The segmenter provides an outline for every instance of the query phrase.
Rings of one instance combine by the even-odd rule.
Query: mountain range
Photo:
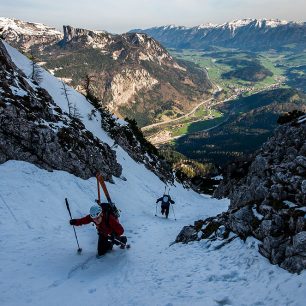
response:
[[[210,95],[212,87],[205,70],[201,69],[190,63],[176,60],[155,40],[145,34],[131,33],[120,35],[115,35],[102,31],[94,31],[74,28],[70,26],[63,26],[63,34],[49,27],[43,25],[4,18],[0,18],[0,35],[13,46],[33,57],[56,76],[62,78],[76,89],[88,96],[96,98],[100,106],[106,107],[119,116],[135,118],[140,126],[174,117],[184,113],[193,107],[206,96]]]
[[[135,29],[130,32],[145,33],[156,39],[162,44],[168,48],[189,49],[209,49],[215,46],[230,48],[236,48],[255,51],[274,49],[298,47],[305,47],[306,43],[306,23],[302,22],[284,21],[276,19],[243,19],[241,20],[236,20],[222,24],[204,24],[193,27],[176,26],[172,25],[148,28],[149,29]]]
[[[205,69],[187,61],[177,59],[170,55],[162,45],[148,35],[152,35],[169,47],[205,48],[212,49],[214,45],[222,47],[248,48],[252,47],[252,51],[262,48],[277,48],[286,46],[303,47],[305,42],[305,24],[301,23],[276,20],[263,20],[250,19],[238,20],[219,25],[209,24],[191,28],[170,26],[149,29],[142,33],[131,32],[117,36],[104,31],[96,31],[63,26],[63,33],[45,25],[0,17],[0,33],[5,40],[26,54],[61,79],[95,102],[96,107],[108,108],[112,112],[121,117],[135,118],[140,127],[157,122],[175,120],[189,111],[210,96],[213,88]],[[202,161],[224,165],[230,159],[245,153],[251,153],[261,145],[272,132],[276,125],[277,116],[283,112],[292,111],[292,107],[304,111],[304,97],[299,98],[299,103],[293,103],[291,98],[299,94],[288,89],[280,91],[273,91],[245,100],[248,106],[252,105],[251,101],[259,99],[269,102],[265,108],[260,107],[250,112],[243,109],[243,103],[238,103],[242,109],[235,111],[243,113],[244,122],[251,122],[252,128],[247,124],[240,126],[241,120],[229,120],[225,117],[226,121],[219,127],[210,132],[200,131],[201,122],[192,122],[187,131],[188,135],[177,140],[174,148],[187,156]],[[230,60],[225,51],[222,63],[234,65],[235,69],[221,75],[224,79],[238,77],[244,80],[254,82],[272,75],[271,71],[262,66],[260,62],[243,60],[237,54],[238,60]],[[280,105],[274,101],[280,101],[284,96],[289,98]],[[257,140],[247,143],[252,137]],[[204,110],[209,105],[203,104]],[[270,122],[267,126],[267,116]],[[195,128],[196,134],[191,133]],[[187,44],[181,46],[182,41]],[[245,62],[248,66],[244,67]]]

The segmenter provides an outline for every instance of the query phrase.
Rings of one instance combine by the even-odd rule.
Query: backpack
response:
[[[106,216],[107,224],[109,223],[109,216],[110,214],[116,218],[117,220],[120,216],[120,211],[112,201],[109,194],[103,178],[98,172],[96,176],[97,181],[98,193],[98,198],[96,201],[101,207]],[[103,190],[105,195],[108,202],[101,203],[100,200],[100,186],[101,186]]]
[[[105,202],[107,203],[101,203],[101,205],[103,213],[105,213],[107,217],[108,220],[109,218],[109,214],[110,214],[117,219],[120,217],[120,210],[116,207],[117,206],[113,203]]]

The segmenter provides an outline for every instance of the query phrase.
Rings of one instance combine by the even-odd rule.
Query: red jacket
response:
[[[120,221],[110,214],[109,216],[109,220],[107,223],[106,216],[103,212],[102,217],[102,221],[100,224],[96,224],[89,214],[88,215],[82,218],[78,219],[76,219],[76,226],[84,225],[93,222],[95,223],[97,230],[99,234],[105,236],[109,235],[114,234],[117,236],[121,236],[123,234],[124,230],[122,226],[119,222]]]

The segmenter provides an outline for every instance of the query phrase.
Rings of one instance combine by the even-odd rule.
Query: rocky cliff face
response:
[[[198,49],[207,48],[213,46],[219,46],[233,48],[239,48],[249,50],[258,50],[277,49],[289,44],[305,45],[306,29],[306,22],[290,22],[278,20],[256,19],[244,19],[242,20],[236,20],[219,25],[210,24],[206,24],[190,28],[186,27],[167,26],[161,27],[155,27],[143,30],[139,29],[132,31],[137,32],[146,33],[159,41],[165,46],[175,48],[187,48]]]
[[[265,200],[278,201],[283,201],[288,200],[300,205],[306,204],[306,195],[302,189],[302,184],[306,176],[306,124],[305,120],[301,119],[290,124],[286,124],[279,127],[276,131],[273,137],[268,140],[257,153],[255,159],[247,170],[247,175],[239,180],[234,185],[230,176],[238,169],[233,169],[227,173],[227,176],[223,182],[216,191],[215,196],[219,197],[223,195],[229,196],[231,200],[231,204],[230,208],[238,208],[250,204],[250,202],[260,202]]]
[[[28,161],[48,170],[63,170],[84,178],[88,178],[95,175],[97,171],[101,172],[107,180],[111,180],[112,175],[121,176],[121,166],[117,163],[115,153],[107,144],[101,142],[86,130],[81,121],[71,118],[56,105],[49,94],[37,84],[33,86],[31,82],[12,62],[2,42],[0,42],[0,164],[11,159]]]
[[[158,62],[161,65],[175,66],[179,69],[185,70],[177,64],[176,64],[172,56],[155,40],[145,34],[132,33],[128,33],[121,35],[116,35],[103,31],[96,31],[70,27],[72,26],[63,26],[64,36],[63,40],[59,43],[66,45],[70,43],[75,44],[87,45],[100,50],[104,53],[108,53],[113,59],[120,59],[126,61],[130,60],[138,62],[145,61],[145,60]],[[134,46],[134,51],[129,49]]]
[[[71,84],[80,90],[99,99],[103,105],[119,116],[135,118],[140,126],[145,125],[154,121],[168,111],[174,116],[178,113],[183,113],[191,108],[203,95],[208,94],[212,86],[208,79],[205,71],[198,69],[192,69],[183,63],[179,63],[156,41],[145,34],[131,33],[120,35],[113,35],[106,32],[93,31],[82,29],[76,29],[70,26],[64,26],[64,39],[59,43],[60,49],[49,48],[40,55],[42,61],[47,62],[46,68],[56,71],[55,75],[63,76],[72,80]],[[88,82],[84,87],[84,80],[87,75]],[[79,61],[80,56],[86,65]],[[61,64],[65,61],[65,65]]]
[[[227,235],[231,231],[244,239],[251,235],[261,241],[258,251],[272,262],[291,272],[299,272],[306,268],[306,116],[302,116],[290,123],[280,126],[272,137],[265,143],[252,162],[241,163],[241,168],[231,167],[222,183],[215,192],[216,197],[228,196],[231,202],[228,212],[206,220],[200,220],[193,226],[184,229],[177,241],[186,241],[198,239],[199,235],[204,239],[211,237],[223,226]]]

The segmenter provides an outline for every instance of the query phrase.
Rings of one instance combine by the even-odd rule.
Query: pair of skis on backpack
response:
[[[104,193],[106,197],[108,203],[105,203],[109,206],[105,208],[107,211],[107,213],[111,213],[112,214],[117,218],[121,217],[120,216],[120,211],[115,205],[112,201],[108,191],[106,185],[102,176],[99,173],[96,175],[97,181],[98,199],[96,200],[97,204],[101,206],[100,187],[101,186]],[[121,250],[122,249],[128,249],[130,248],[130,244],[127,244],[126,239],[124,243],[120,240],[116,238],[111,238],[111,240],[115,243],[113,244],[120,245]]]
[[[98,173],[96,176],[97,180],[98,195],[98,199],[96,201],[99,206],[103,209],[106,214],[112,214],[117,220],[120,216],[120,212],[115,205],[111,200],[110,196],[106,187],[106,185],[102,176]],[[112,242],[114,244],[119,245],[121,249],[129,249],[131,245],[127,243],[127,240],[125,236],[125,240],[123,241],[115,237],[113,237],[109,236],[109,238]],[[100,186],[101,186],[107,199],[107,203],[104,203],[103,208],[101,205],[100,190]],[[81,255],[82,249],[83,248],[80,248],[74,225],[73,224],[73,228],[76,240],[78,247],[77,253]],[[71,219],[72,221],[72,216],[67,197],[65,199],[66,207],[69,213]]]

